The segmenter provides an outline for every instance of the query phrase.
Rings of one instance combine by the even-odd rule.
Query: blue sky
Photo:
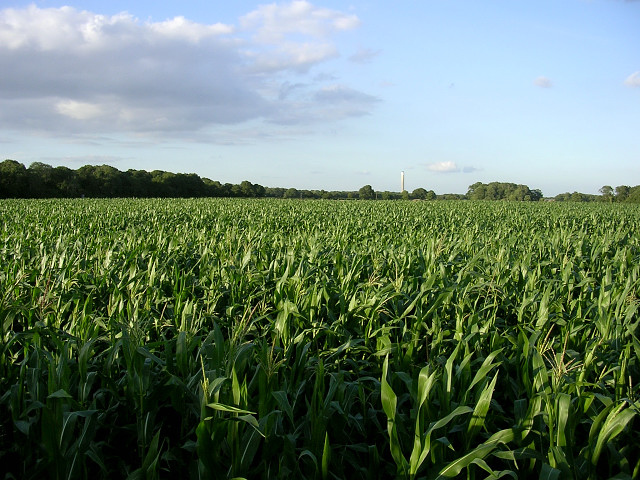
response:
[[[640,185],[640,1],[618,0],[459,1],[455,0],[267,2],[245,1],[89,1],[81,2],[0,0],[0,157],[77,168],[86,164],[109,164],[121,170],[139,169],[194,173],[225,183],[246,180],[268,186],[354,191],[367,183],[377,190],[400,191],[400,171],[405,170],[407,190],[423,187],[441,193],[465,193],[471,183],[500,181],[526,184],[550,196],[569,190],[595,194],[602,185]]]

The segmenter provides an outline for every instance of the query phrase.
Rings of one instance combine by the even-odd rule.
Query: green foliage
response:
[[[282,197],[286,199],[300,198],[300,193],[297,189],[293,188],[289,188],[283,193]]]
[[[586,194],[574,191],[572,194],[568,192],[559,194],[554,197],[554,200],[558,202],[572,202],[576,203],[593,202],[601,200],[602,197],[595,195]]]
[[[543,198],[541,190],[531,190],[527,185],[517,185],[513,183],[496,182],[492,182],[488,184],[484,184],[479,181],[468,187],[467,198],[473,200],[499,200],[522,201],[538,201]]]
[[[371,185],[366,185],[362,187],[361,187],[358,193],[359,193],[359,198],[362,199],[367,200],[374,199],[375,197],[375,193]]]
[[[195,174],[178,174],[157,170],[150,172],[136,170],[120,171],[114,167],[107,165],[96,166],[86,165],[74,171],[66,167],[53,167],[36,161],[26,169],[23,165],[11,159],[0,163],[0,198],[70,198],[75,197],[108,198],[132,197],[136,198],[165,197],[178,198],[191,197],[265,197],[266,189],[262,186],[244,180],[240,185],[222,184],[207,178],[202,178]]]
[[[21,164],[13,160],[6,160],[0,163],[0,198],[22,198],[27,197],[29,177],[24,165]]]
[[[558,201],[584,202],[601,201],[608,202],[631,203],[640,203],[640,185],[632,187],[624,185],[617,186],[614,190],[611,186],[605,185],[599,189],[600,195],[590,195],[577,192],[559,194],[554,199]]]
[[[432,190],[427,191],[423,188],[416,188],[411,194],[411,198],[413,199],[426,200],[434,200],[436,199],[436,195],[434,191]]]
[[[640,474],[640,339],[640,208],[603,202],[581,205],[538,202],[341,202],[253,199],[56,200],[4,200],[0,205],[0,462],[7,478],[386,478],[444,479],[449,478],[638,478]]]

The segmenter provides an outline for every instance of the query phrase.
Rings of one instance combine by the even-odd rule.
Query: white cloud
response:
[[[103,110],[100,105],[83,102],[79,102],[72,100],[62,100],[56,104],[56,108],[62,115],[79,120],[86,120],[100,116]]]
[[[196,137],[196,132],[218,125],[234,125],[249,121],[280,123],[293,119],[299,124],[340,119],[369,113],[378,100],[345,86],[341,90],[330,86],[324,96],[317,80],[296,83],[296,95],[281,95],[292,82],[288,72],[301,74],[340,54],[332,36],[339,32],[356,28],[360,22],[355,15],[317,7],[306,1],[295,2],[262,6],[239,20],[239,26],[218,23],[204,24],[178,17],[161,22],[144,22],[127,13],[110,16],[70,8],[39,8],[34,5],[21,9],[0,9],[0,128],[72,135],[78,134],[97,135],[113,133],[156,134],[177,138]]]
[[[199,24],[188,20],[181,16],[163,22],[150,24],[150,29],[155,32],[166,37],[183,38],[195,43],[210,36],[229,34],[233,33],[236,29],[232,26],[219,23],[208,25]]]
[[[428,164],[427,167],[431,171],[443,173],[457,172],[460,170],[455,162],[451,161],[442,161],[444,162],[439,162]]]
[[[306,72],[313,66],[327,60],[339,56],[335,45],[324,43],[304,43],[300,44],[292,43],[282,43],[276,48],[264,48],[246,53],[247,57],[251,59],[252,64],[251,71],[254,73],[272,73],[289,70],[301,72]]]
[[[142,23],[126,13],[108,17],[66,7],[46,9],[31,6],[22,10],[0,10],[0,106],[0,126],[41,128],[55,131],[100,129],[125,132],[191,130],[212,123],[233,123],[268,115],[270,106],[241,72],[246,59],[220,35],[221,26],[197,26],[180,18],[161,23]]]
[[[336,32],[356,29],[361,24],[357,16],[330,9],[319,8],[304,0],[300,0],[285,4],[275,4],[263,5],[239,19],[242,31],[251,33],[254,43],[245,48],[245,53],[252,60],[254,72],[271,72],[282,70],[306,71],[312,66],[338,56],[337,47],[328,39]]]
[[[254,31],[257,38],[264,42],[271,43],[277,43],[290,34],[296,34],[317,37],[324,37],[335,31],[351,30],[358,27],[360,22],[356,15],[345,14],[339,11],[316,7],[304,0],[298,0],[287,4],[280,5],[275,3],[267,5],[261,5],[257,9],[241,18],[240,23],[244,29]]]
[[[624,83],[628,86],[631,87],[640,87],[640,71],[637,71],[627,77]]]
[[[552,81],[548,78],[544,76],[539,76],[534,80],[534,84],[539,87],[542,88],[550,88],[553,86]]]

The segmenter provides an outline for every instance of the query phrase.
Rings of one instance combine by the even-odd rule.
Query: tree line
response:
[[[571,192],[562,193],[553,198],[556,201],[583,202],[606,202],[629,203],[640,203],[640,185],[633,186],[621,185],[614,188],[610,186],[606,185],[599,189],[600,195],[586,194],[578,192]]]
[[[543,197],[541,190],[537,189],[531,190],[528,186],[519,184],[500,182],[492,182],[488,184],[484,184],[479,181],[470,186],[466,195],[468,199],[475,200],[499,200],[522,201],[540,201]]]
[[[131,197],[145,198],[154,197],[176,198],[181,197],[271,197],[281,198],[326,199],[442,200],[459,199],[482,200],[537,201],[544,199],[540,189],[531,189],[525,185],[502,182],[493,182],[486,184],[479,182],[470,185],[466,194],[437,194],[432,190],[417,188],[411,192],[376,191],[368,184],[356,191],[305,190],[293,188],[267,187],[244,180],[239,184],[223,183],[193,174],[173,173],[160,170],[149,171],[130,169],[124,172],[110,165],[86,165],[74,170],[64,166],[55,167],[39,162],[34,162],[28,167],[14,160],[0,161],[0,198],[61,198],[88,197],[92,198]],[[640,187],[620,186],[616,187],[604,186],[600,190],[601,195],[590,195],[577,192],[560,194],[549,200],[578,202],[593,201],[626,202],[640,203]]]
[[[39,162],[34,162],[28,167],[14,160],[6,160],[0,163],[0,198],[71,198],[76,197],[99,198],[130,197],[138,198],[161,197],[173,198],[212,197],[263,197],[321,199],[414,199],[433,200],[437,197],[434,191],[417,188],[410,194],[406,192],[375,192],[370,185],[366,185],[358,191],[342,191],[310,190],[291,188],[267,187],[244,180],[239,184],[223,183],[193,174],[174,173],[160,170],[148,171],[131,169],[124,172],[110,165],[86,165],[74,170],[64,166],[55,167]]]
[[[109,165],[86,165],[74,170],[63,166],[55,167],[35,161],[27,168],[22,164],[13,160],[6,160],[0,164],[0,196],[6,198],[12,197],[21,198],[91,197],[97,198],[118,197],[215,197],[230,196],[259,197],[265,195],[265,187],[245,181],[238,185],[225,184],[192,174],[177,174],[160,170],[148,171],[131,169],[123,172]]]

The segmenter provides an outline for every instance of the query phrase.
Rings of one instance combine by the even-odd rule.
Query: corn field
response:
[[[0,471],[5,479],[158,478],[443,479],[640,479],[640,208],[633,205],[482,202],[345,202],[253,199],[75,200],[7,200],[0,202],[0,423]]]

